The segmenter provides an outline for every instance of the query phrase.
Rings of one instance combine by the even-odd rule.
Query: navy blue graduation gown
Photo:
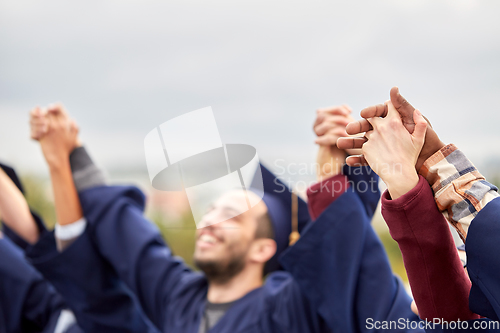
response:
[[[370,221],[373,217],[380,199],[381,195],[378,184],[379,182],[379,177],[369,166],[361,167],[351,167],[344,163],[342,170],[342,174],[346,175],[351,189],[360,199],[365,212]]]
[[[179,258],[173,256],[170,250],[165,244],[157,228],[143,217],[144,195],[135,187],[97,187],[80,192],[80,199],[88,224],[86,231],[62,253],[40,248],[37,244],[31,256],[37,259],[32,261],[56,287],[75,306],[93,307],[105,302],[111,290],[110,285],[103,283],[116,273],[137,296],[144,311],[154,324],[163,332],[176,332],[197,333],[205,305],[208,286],[204,275],[193,271]],[[211,330],[211,332],[229,333],[242,332],[285,332],[289,333],[328,332],[294,279],[288,272],[276,272],[269,275],[263,286],[249,293],[235,303]],[[53,236],[48,233],[49,242],[53,242]]]
[[[351,192],[345,194],[327,211],[334,212],[352,206],[352,213],[322,218],[328,222],[335,221],[339,223],[323,223],[316,221],[313,225],[335,230],[344,225],[362,225],[342,233],[330,233],[331,238],[318,237],[317,231],[306,231],[295,247],[301,243],[317,245],[308,249],[310,256],[319,258],[324,264],[331,265],[329,244],[334,244],[341,249],[333,263],[338,269],[325,271],[324,266],[316,267],[310,283],[324,286],[323,295],[327,295],[339,288],[346,291],[342,297],[331,293],[323,304],[313,297],[311,303],[298,286],[305,280],[301,277],[302,272],[295,266],[297,281],[288,272],[275,272],[268,277],[264,286],[255,290],[238,301],[211,331],[216,332],[304,332],[329,331],[323,326],[322,317],[337,331],[362,331],[364,326],[359,323],[353,323],[360,314],[369,314],[376,318],[407,318],[416,319],[416,315],[408,314],[410,299],[392,274],[385,274],[379,279],[379,271],[390,270],[382,247],[369,225],[370,221],[368,215],[373,213],[375,199],[361,201],[359,193]],[[91,294],[94,304],[105,300],[109,291],[107,286],[86,277],[85,270],[102,271],[98,275],[104,276],[112,274],[101,261],[108,262],[138,297],[143,309],[156,326],[163,331],[197,332],[206,300],[207,282],[203,275],[192,271],[178,258],[173,257],[157,230],[142,214],[144,199],[141,192],[131,187],[99,187],[83,191],[79,196],[89,225],[85,233],[61,254],[43,255],[35,264],[44,272],[59,270],[50,277],[59,290],[66,290],[69,280],[80,289]],[[330,304],[340,310],[339,314],[325,311],[319,319],[317,309]],[[299,255],[297,259],[307,271],[311,261]],[[344,256],[349,250],[344,250],[341,244],[356,251],[354,256]],[[345,283],[351,286],[361,284],[358,288],[345,288]],[[358,268],[364,269],[361,273],[355,273]],[[358,258],[367,254],[365,261]],[[346,312],[345,307],[353,310]],[[83,267],[82,261],[89,267]],[[367,296],[359,295],[366,292]]]
[[[393,275],[385,250],[370,224],[369,214],[373,212],[371,203],[376,202],[376,193],[363,192],[363,203],[356,187],[352,186],[349,190],[333,202],[318,218],[315,222],[306,227],[300,240],[283,254],[280,262],[287,271],[291,272],[302,289],[307,291],[310,301],[333,330],[340,332],[374,332],[370,327],[376,321],[397,321],[403,319],[419,323],[419,317],[411,312],[411,299],[406,292],[401,281]],[[405,331],[424,331],[415,325],[415,330],[411,329]]]
[[[472,311],[478,314],[494,320],[498,321],[500,317],[500,208],[500,198],[496,198],[485,206],[472,221],[468,231],[466,242],[467,264],[467,268],[469,276],[472,282],[472,286],[469,299],[469,306]]]
[[[5,224],[2,224],[2,230],[5,236],[6,236],[15,244],[20,248],[23,250],[25,250],[31,245],[18,235]],[[36,226],[39,230],[39,234],[42,235],[47,231],[45,225],[43,221],[37,214],[32,211],[31,213],[35,222]]]
[[[500,315],[500,258],[499,254],[500,226],[500,198],[496,198],[485,206],[472,221],[468,231],[466,242],[467,264],[467,270],[472,283],[469,299],[469,306],[471,311],[487,318],[476,320],[472,320],[467,322],[468,329],[453,329],[437,326],[425,331],[430,332],[500,332],[500,324],[498,323]],[[492,320],[497,322],[491,324]],[[473,328],[475,324],[477,328]]]
[[[157,333],[158,331],[144,315],[135,297],[118,277],[112,267],[96,253],[94,245],[90,243],[88,238],[82,237],[78,239],[80,247],[74,247],[81,251],[78,256],[70,257],[71,250],[60,253],[57,249],[53,232],[45,232],[37,243],[26,251],[26,255],[33,266],[41,272],[45,278],[53,284],[56,289],[65,299],[67,304],[74,314],[81,328],[86,332],[146,332]]]
[[[56,326],[61,311],[65,308],[65,304],[63,300],[50,284],[26,261],[22,250],[18,247],[8,238],[4,236],[0,238],[0,332],[4,333],[23,332],[53,332]],[[82,332],[75,325],[68,332]]]

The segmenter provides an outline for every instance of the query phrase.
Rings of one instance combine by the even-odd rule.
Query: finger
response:
[[[34,107],[30,112],[30,134],[31,138],[35,140],[39,140],[43,135],[45,135],[48,130],[48,122],[45,116],[46,113],[45,110],[38,107]]]
[[[360,112],[361,118],[385,117],[387,113],[387,108],[385,104],[376,104],[378,105],[371,106],[364,109]]]
[[[427,122],[430,127],[432,128],[432,125],[428,119],[428,118],[422,115]]]
[[[342,115],[348,115],[350,112],[349,108],[346,108],[345,105],[338,105],[340,106],[335,106],[323,108],[319,108],[317,111],[318,114],[323,114]]]
[[[315,133],[319,136],[323,135],[327,132],[333,128],[342,128],[342,130],[345,130],[345,128],[349,122],[350,122],[348,118],[344,116],[330,116],[329,118],[324,120],[321,124],[317,125],[314,129]]]
[[[341,105],[350,112],[348,113],[352,113],[352,109],[349,105],[345,104]]]
[[[30,119],[33,118],[40,118],[46,115],[44,113],[42,110],[39,106],[38,106],[30,110]]]
[[[363,119],[349,123],[346,127],[346,132],[350,135],[356,135],[370,130],[374,128],[372,126],[366,119]]]
[[[379,122],[383,119],[379,117],[374,117],[372,118],[367,118],[366,121],[371,124],[372,129],[376,128],[377,124],[379,124]],[[368,132],[367,130],[366,132]]]
[[[369,140],[372,134],[373,134],[373,130],[371,130],[365,133],[364,138],[366,138],[366,140]]]
[[[320,137],[315,140],[315,143],[321,146],[331,146],[336,144],[338,137],[339,136],[335,136],[325,135]]]
[[[335,107],[317,109],[317,116],[313,125],[313,129],[315,127],[327,119],[328,119],[329,115],[349,116],[350,112],[345,106],[333,106]]]
[[[336,144],[339,149],[358,149],[362,147],[362,145],[368,140],[364,137],[341,137],[337,140]]]
[[[70,119],[69,122],[69,127],[71,131],[75,131],[78,132],[79,130],[79,128],[75,120],[74,119]]]
[[[56,116],[60,116],[67,117],[67,112],[64,106],[60,103],[52,103],[54,104],[50,104],[47,108],[47,112],[52,115]]]
[[[321,145],[335,145],[339,137],[343,137],[347,136],[347,134],[344,129],[340,128],[339,128],[331,130],[324,135],[319,137],[315,140],[315,143]]]
[[[402,111],[406,111],[408,110],[412,112],[412,114],[415,108],[400,94],[399,89],[396,85],[395,87],[391,88],[390,93],[390,99],[396,109],[397,110],[401,112],[400,108],[404,110]]]
[[[387,118],[396,117],[399,119],[401,119],[399,112],[398,112],[394,106],[391,101],[387,101],[386,103],[387,109]]]
[[[416,109],[414,113],[415,128],[413,134],[412,132],[412,136],[416,142],[419,146],[419,147],[423,146],[425,140],[425,136],[427,128],[427,122],[422,115],[420,111]]]
[[[325,117],[325,115],[323,114],[318,114],[313,125],[313,131],[315,127],[324,121]]]
[[[410,134],[413,133],[415,124],[413,118],[413,113],[415,109],[400,93],[398,87],[393,87],[390,92],[391,101],[395,108],[399,113],[402,120],[403,124],[409,132]]]
[[[368,163],[363,155],[353,155],[348,157],[347,156],[346,163],[350,166],[354,167],[361,166],[368,166]]]

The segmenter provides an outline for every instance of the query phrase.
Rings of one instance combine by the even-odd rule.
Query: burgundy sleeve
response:
[[[385,191],[382,197],[382,214],[390,230],[391,236],[397,241],[402,254],[414,298],[419,311],[419,315],[422,319],[430,321],[434,318],[439,318],[447,321],[468,320],[480,318],[470,311],[468,300],[471,284],[459,258],[455,245],[446,220],[437,208],[432,191],[424,177],[420,176],[419,182],[416,187],[396,200],[391,200],[389,193]]]
[[[347,176],[342,174],[338,174],[309,187],[307,191],[308,203],[308,209],[312,219],[315,220],[320,216],[322,212],[342,194],[346,192],[349,187]]]

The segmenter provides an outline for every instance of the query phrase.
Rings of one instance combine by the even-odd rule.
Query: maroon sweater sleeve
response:
[[[434,318],[441,318],[447,321],[466,320],[476,319],[480,317],[469,310],[468,299],[471,283],[462,265],[446,220],[436,206],[431,188],[423,177],[419,176],[419,182],[416,187],[396,200],[391,200],[389,193],[385,191],[382,197],[382,214],[390,230],[391,236],[397,241],[402,254],[414,298],[421,318],[430,321]]]
[[[311,186],[307,189],[308,205],[308,209],[311,216],[312,220],[316,220],[327,207],[349,188],[349,183],[346,175],[338,174]]]

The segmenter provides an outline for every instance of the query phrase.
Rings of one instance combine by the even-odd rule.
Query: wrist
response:
[[[49,156],[51,157],[46,157],[47,165],[48,163],[49,171],[52,173],[59,173],[65,170],[71,170],[69,158],[69,156]]]
[[[425,143],[418,158],[416,165],[416,171],[419,172],[421,167],[425,162],[428,159],[441,149],[447,145],[442,142],[430,126],[428,127],[426,135]]]
[[[418,184],[419,180],[418,174],[414,168],[402,170],[387,177],[381,179],[386,183],[388,191],[390,195],[393,200],[398,198],[407,193],[411,190]]]
[[[340,149],[335,146],[320,146],[318,153],[317,164],[317,180],[320,181],[331,177],[338,174],[342,172],[342,167],[345,162],[347,155],[345,151]]]

